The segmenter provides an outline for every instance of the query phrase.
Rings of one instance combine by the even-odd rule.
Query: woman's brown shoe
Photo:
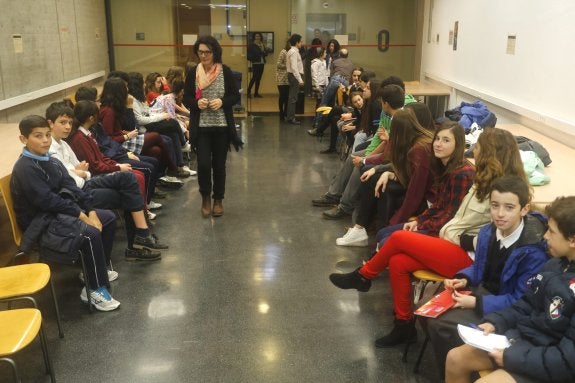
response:
[[[223,205],[222,200],[214,199],[213,204],[212,215],[215,217],[219,217],[223,215],[224,213]]]
[[[210,196],[202,196],[202,200],[201,213],[203,218],[207,218],[210,216],[211,212],[211,200]]]

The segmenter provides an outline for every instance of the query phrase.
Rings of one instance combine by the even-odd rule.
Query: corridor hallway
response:
[[[376,280],[368,293],[339,290],[328,281],[329,273],[351,271],[369,256],[369,248],[348,248],[335,246],[335,238],[345,233],[350,220],[328,221],[321,218],[322,208],[311,207],[311,199],[323,194],[341,164],[337,156],[319,154],[328,144],[306,134],[312,122],[308,117],[302,126],[280,124],[276,115],[238,120],[245,146],[243,151],[228,156],[225,214],[222,218],[204,219],[199,214],[201,199],[195,177],[186,180],[183,189],[170,192],[156,218],[155,233],[171,248],[164,251],[161,262],[130,263],[123,260],[125,237],[122,227],[118,229],[113,257],[114,266],[121,276],[112,285],[114,297],[122,303],[119,309],[110,313],[90,312],[78,299],[81,288],[77,268],[52,265],[66,336],[60,340],[48,294],[42,296],[40,307],[45,312],[48,343],[58,382],[330,382],[435,382],[438,376],[431,349],[425,354],[420,375],[411,373],[419,347],[411,347],[408,363],[401,363],[403,346],[387,349],[375,349],[374,340],[391,330],[393,317],[387,272]],[[38,343],[34,343],[16,359],[24,382],[47,382]],[[11,382],[8,367],[0,364],[0,382]]]

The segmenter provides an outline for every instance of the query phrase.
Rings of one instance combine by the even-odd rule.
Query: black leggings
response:
[[[213,199],[223,199],[225,192],[226,170],[226,163],[229,144],[227,132],[227,127],[220,127],[202,128],[198,128],[197,151],[197,171],[199,190],[202,196],[209,196],[213,193]],[[212,182],[212,173],[213,175],[213,185]]]
[[[277,85],[278,91],[279,92],[278,103],[279,113],[280,119],[285,120],[287,117],[287,108],[289,96],[289,85],[287,84],[285,85]]]
[[[261,79],[263,75],[264,68],[264,64],[253,64],[252,67],[252,77],[249,83],[248,88],[248,95],[252,94],[251,93],[251,90],[255,82],[255,95],[259,95],[259,90]]]

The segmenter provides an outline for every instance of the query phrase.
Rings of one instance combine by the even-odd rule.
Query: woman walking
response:
[[[190,143],[197,153],[198,176],[199,190],[202,196],[201,214],[205,219],[211,215],[215,217],[224,215],[223,202],[225,190],[227,152],[231,143],[238,152],[243,143],[237,135],[233,115],[233,106],[238,102],[240,97],[233,74],[230,68],[222,64],[222,49],[216,39],[210,36],[200,36],[193,47],[193,51],[199,58],[200,63],[187,74],[184,93],[184,105],[191,111],[190,124]],[[211,196],[213,196],[213,206],[211,206]]]

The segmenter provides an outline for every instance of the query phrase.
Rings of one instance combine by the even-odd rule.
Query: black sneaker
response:
[[[324,194],[324,195],[317,199],[312,200],[312,205],[318,207],[328,207],[337,206],[339,203],[339,198],[335,197],[332,196],[328,194]]]
[[[364,277],[359,273],[358,269],[350,273],[342,274],[330,274],[329,277],[330,281],[336,286],[341,289],[355,289],[361,292],[367,292],[371,287],[371,280]]]
[[[152,251],[146,248],[140,249],[125,249],[125,261],[156,261],[161,259],[161,253],[157,251]]]
[[[346,212],[339,207],[339,205],[328,211],[324,211],[322,214],[323,218],[326,219],[331,220],[335,220],[343,218],[351,215],[352,214]]]
[[[148,235],[147,237],[143,237],[136,235],[134,238],[134,242],[133,247],[137,249],[141,249],[145,248],[150,249],[168,249],[170,246],[160,243],[155,235]]]

